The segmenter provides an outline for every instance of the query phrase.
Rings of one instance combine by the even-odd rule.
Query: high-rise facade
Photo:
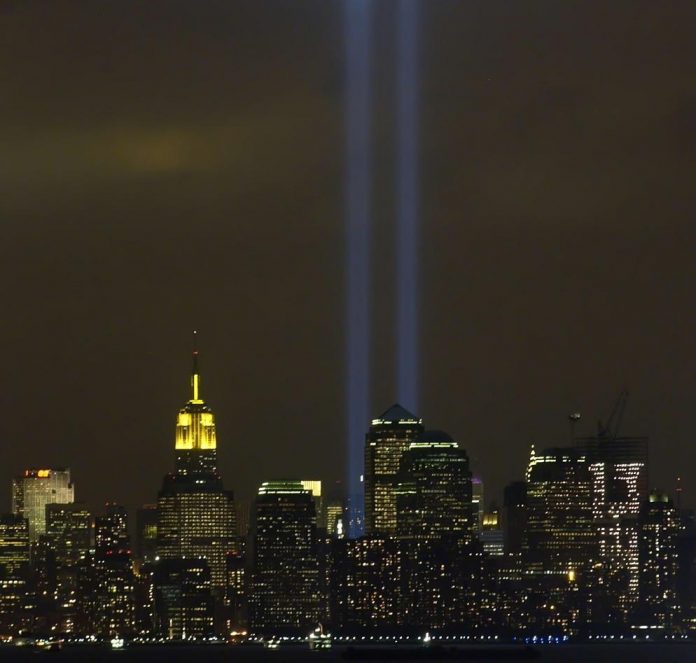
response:
[[[135,632],[135,607],[134,603],[135,579],[131,557],[130,542],[126,509],[120,505],[109,503],[106,507],[106,513],[95,518],[95,588],[96,592],[95,625],[97,633],[105,637],[123,636]]]
[[[606,621],[623,623],[634,609],[638,596],[639,571],[638,518],[641,506],[647,500],[648,474],[648,439],[644,437],[613,437],[602,431],[596,437],[577,438],[574,445],[585,458],[592,475],[593,487],[593,517],[598,536],[598,558],[601,564],[601,584],[606,590]]]
[[[566,448],[549,448],[538,455],[532,447],[527,473],[527,522],[524,547],[527,570],[534,574],[574,578],[591,562],[596,553],[597,542],[593,522],[593,509],[592,476],[585,458],[574,449]]]
[[[74,501],[74,487],[71,481],[69,468],[57,468],[55,469],[29,469],[13,479],[12,490],[12,512],[27,519],[29,524],[29,532],[30,542],[35,543],[41,535],[46,533],[46,505],[54,503],[70,503]]]
[[[163,559],[155,566],[153,582],[155,624],[155,632],[165,639],[177,641],[191,639],[203,639],[214,634],[214,601],[211,591],[210,571],[206,560],[202,559],[187,558],[187,559]]]
[[[88,632],[92,625],[93,603],[93,568],[94,522],[92,513],[83,503],[50,503],[45,507],[46,515],[46,534],[40,538],[40,543],[44,538],[52,550],[55,567],[55,576],[54,597],[58,619],[56,623],[57,629],[63,632],[83,633]]]
[[[401,623],[402,547],[397,539],[389,537],[372,537],[367,536],[356,539],[334,539],[331,544],[331,555],[329,593],[329,610],[332,625],[347,630],[371,629],[397,626]]]
[[[523,548],[523,572],[528,592],[527,605],[536,628],[574,632],[588,622],[596,619],[593,613],[595,604],[587,594],[588,587],[597,586],[593,577],[597,552],[597,535],[593,520],[592,474],[584,457],[574,448],[550,448],[538,453],[532,448],[526,475],[527,485],[527,519]]]
[[[302,629],[316,625],[320,612],[319,573],[317,549],[315,505],[311,491],[305,489],[300,481],[274,481],[262,483],[256,498],[253,534],[253,569],[251,607],[251,628],[258,632],[266,632],[281,629]]]
[[[447,433],[440,431],[425,431],[411,444],[401,457],[395,492],[396,502],[396,533],[399,538],[414,540],[436,540],[444,536],[461,538],[470,543],[473,531],[472,490],[472,477],[467,453]]]
[[[527,520],[527,485],[525,481],[514,481],[507,485],[504,490],[502,521],[505,554],[521,555]]]
[[[678,620],[680,609],[677,597],[677,576],[679,563],[677,543],[681,525],[678,513],[671,499],[666,494],[654,490],[642,505],[638,521],[639,538],[638,542],[640,570],[639,585],[639,600],[636,608],[638,621],[644,625],[665,627],[674,625]]]
[[[31,620],[31,597],[29,591],[30,569],[30,553],[28,521],[20,516],[12,514],[2,514],[0,518],[0,631],[4,634],[16,635],[20,631],[29,627]]]
[[[332,502],[326,505],[325,521],[327,536],[331,538],[335,537],[342,538],[344,530],[344,516],[345,508],[343,503],[339,502]]]
[[[397,525],[396,534],[401,543],[403,559],[402,576],[401,620],[406,624],[428,628],[437,628],[464,621],[467,605],[476,605],[473,577],[477,575],[470,565],[476,558],[472,545],[473,526],[475,517],[472,505],[472,478],[467,452],[445,432],[435,430],[421,433],[403,454],[400,463],[396,493]]]
[[[136,511],[136,538],[135,553],[138,560],[143,563],[150,563],[154,562],[157,555],[157,528],[158,512],[156,504],[144,504]]]
[[[94,528],[93,515],[84,503],[75,502],[66,504],[60,503],[48,504],[45,509],[46,513],[46,535],[55,553],[56,561],[59,566],[72,566],[87,561],[90,551],[94,544]]]
[[[198,353],[194,352],[193,370],[191,378],[191,398],[178,414],[175,441],[175,472],[166,476],[158,496],[157,555],[162,559],[206,559],[213,593],[222,599],[226,584],[226,559],[229,552],[235,549],[235,514],[232,492],[224,490],[222,480],[217,471],[216,452],[217,445],[214,414],[201,397],[200,387],[201,381],[198,369]]]
[[[395,535],[397,527],[396,487],[397,489],[399,467],[402,455],[424,430],[422,420],[396,403],[379,417],[372,420],[365,442],[364,484],[365,502],[365,534],[370,535],[376,534]]]
[[[500,511],[494,507],[484,513],[479,536],[484,552],[490,555],[496,556],[500,556],[504,554],[504,535],[502,527]]]
[[[326,526],[324,514],[322,490],[322,484],[321,480],[301,480],[302,487],[307,490],[311,491],[313,499],[315,503],[316,525],[318,529],[325,529]]]

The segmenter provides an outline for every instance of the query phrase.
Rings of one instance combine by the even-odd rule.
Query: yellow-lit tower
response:
[[[216,463],[216,432],[214,414],[201,397],[198,349],[194,343],[190,398],[178,414],[175,435],[175,472],[165,476],[158,498],[157,537],[157,555],[161,559],[204,559],[210,571],[211,585],[216,600],[222,597],[226,584],[226,561],[228,553],[236,551],[236,521],[232,491],[225,490]]]
[[[193,350],[193,365],[191,379],[191,398],[179,412],[177,418],[175,446],[176,460],[176,472],[181,474],[216,473],[216,433],[214,415],[211,409],[200,396],[200,385],[201,381],[198,364],[198,349]]]

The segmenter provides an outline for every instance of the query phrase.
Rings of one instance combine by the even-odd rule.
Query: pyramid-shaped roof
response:
[[[397,403],[393,405],[380,415],[379,419],[385,421],[415,420],[421,419],[404,408],[404,407]]]

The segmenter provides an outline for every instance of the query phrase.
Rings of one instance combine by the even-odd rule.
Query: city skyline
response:
[[[558,439],[546,441],[531,440],[523,444],[525,457],[528,457],[530,447],[561,447],[585,440],[591,440],[601,426],[607,423],[607,418],[613,416],[611,411],[607,411],[607,417],[598,418],[598,423],[591,429],[585,429],[577,425],[582,419],[580,413],[572,412],[568,414],[564,422],[566,435],[561,434]],[[196,339],[198,332],[194,331],[194,349],[188,360],[193,362],[189,388],[191,398],[186,407],[179,412],[176,423],[176,449],[184,449],[182,429],[191,425],[183,421],[182,416],[186,417],[190,408],[202,407],[206,412],[212,412],[200,395],[203,380],[199,366],[200,353]],[[694,498],[690,493],[689,484],[685,477],[688,473],[679,468],[674,468],[672,485],[657,484],[646,476],[644,480],[646,488],[662,490],[671,495],[675,495],[678,488],[684,507],[690,507]],[[129,509],[139,508],[141,504],[154,500],[157,494],[153,494],[145,499],[135,502],[123,499],[124,495],[109,495],[85,500],[80,494],[79,500],[94,508],[104,503],[115,502],[127,505]],[[375,412],[370,421],[366,423],[365,431],[370,424],[381,423],[380,417],[388,416],[391,412],[396,416],[407,415],[411,418],[416,418],[412,422],[422,431],[425,418],[408,412],[397,402],[380,414]],[[213,454],[212,467],[217,463],[216,424],[211,413],[202,433],[195,433],[196,437],[205,438],[203,449],[210,448]],[[525,470],[523,465],[517,475],[507,478],[499,490],[487,489],[482,508],[488,507],[491,503],[502,504],[503,488],[511,482],[522,478]],[[59,462],[39,462],[12,469],[13,476],[21,471],[25,474],[38,471],[44,467],[64,467],[70,473],[72,465],[67,459]],[[622,437],[628,432],[623,421],[624,410],[628,409],[629,393],[625,390],[620,393],[617,401],[613,406],[613,415],[620,406],[621,408],[616,435]],[[346,498],[344,476],[340,474],[337,480],[331,481],[332,477],[321,477],[334,497]],[[261,476],[249,492],[241,492],[242,497],[248,500],[256,494],[256,490],[264,481],[293,479],[292,473],[273,476]],[[487,485],[485,468],[473,464],[472,469],[478,480]],[[643,436],[648,454],[652,451],[647,436]],[[365,439],[362,438],[356,442],[362,448]],[[312,474],[312,472],[301,472],[295,476]],[[345,449],[346,466],[349,451]],[[75,488],[71,483],[71,492]],[[233,484],[232,489],[238,492]],[[450,430],[445,425],[441,427]],[[398,463],[398,457],[393,462]],[[399,454],[403,451],[400,446]]]
[[[12,513],[0,514],[0,633],[4,638],[57,640],[56,646],[100,643],[116,648],[150,642],[272,642],[280,636],[306,639],[310,647],[331,647],[332,633],[351,642],[377,637],[426,639],[431,631],[444,638],[499,638],[507,642],[608,637],[634,638],[645,630],[657,638],[688,638],[696,621],[696,513],[682,505],[681,485],[673,500],[666,492],[649,488],[648,439],[618,435],[628,395],[622,391],[611,414],[592,437],[575,436],[578,413],[569,416],[569,444],[540,449],[531,444],[524,480],[508,483],[501,508],[488,499],[483,481],[473,475],[466,447],[396,403],[371,421],[364,437],[363,509],[352,492],[335,495],[317,477],[262,481],[251,503],[225,488],[219,468],[215,413],[205,398],[198,344],[194,342],[189,377],[189,397],[178,412],[170,446],[172,465],[164,476],[156,503],[138,508],[135,528],[129,528],[128,508],[109,501],[96,512],[75,498],[75,483],[68,468],[25,469],[12,482]]]
[[[194,349],[189,356],[189,362],[193,361],[193,369],[190,373],[190,398],[186,407],[180,410],[176,420],[175,441],[178,456],[187,453],[190,444],[203,444],[202,451],[213,454],[211,461],[203,461],[214,468],[217,462],[216,425],[211,409],[201,397],[203,380],[199,365],[200,352],[198,348],[197,337],[198,332],[194,331]],[[577,424],[581,420],[580,413],[570,412],[565,419],[565,435],[560,435],[558,439],[546,442],[532,440],[524,444],[525,456],[528,457],[530,447],[561,447],[592,440],[599,428],[620,409],[615,437],[625,438],[627,432],[622,423],[624,412],[628,407],[629,393],[625,390],[620,393],[617,401],[604,419],[599,419],[593,430],[585,430]],[[371,430],[377,425],[389,424],[389,416],[393,414],[395,421],[402,416],[407,416],[415,432],[405,439],[406,446],[400,443],[398,454],[392,462],[395,469],[401,454],[423,429],[423,422],[426,418],[413,414],[402,408],[400,404],[395,403],[380,414],[376,413],[366,425],[365,430],[372,424]],[[657,484],[645,474],[644,480],[644,492],[648,488],[662,490],[671,495],[676,495],[677,488],[684,507],[690,507],[693,499],[689,489],[689,483],[685,479],[688,473],[675,468],[672,485]],[[141,505],[155,500],[157,493],[152,493],[148,498],[135,502],[123,499],[123,495],[110,495],[89,499],[79,495],[79,501],[87,504],[93,509],[103,504],[112,502],[125,504],[130,509],[139,508]],[[487,488],[481,510],[493,504],[502,504],[503,488],[510,483],[523,478],[525,463],[516,475],[507,478],[498,491]],[[58,463],[40,462],[13,469],[13,477],[21,471],[25,476],[42,471],[36,468],[63,467],[70,473],[72,464],[66,459]],[[339,479],[331,481],[332,477],[321,477],[332,496],[336,498],[347,499],[344,478],[341,474]],[[242,492],[241,497],[247,501],[256,494],[256,489],[265,481],[294,480],[291,472],[274,476],[261,476],[249,492]],[[195,430],[191,427],[191,420],[186,419],[196,408],[209,413],[209,420],[205,421],[203,426],[194,426]],[[476,480],[488,486],[485,468],[473,464],[472,470],[476,476]],[[650,455],[650,445],[647,436],[643,436],[646,452]],[[314,475],[320,476],[316,473],[301,471],[294,476]],[[346,466],[349,453],[349,449],[343,450]],[[357,443],[362,447],[365,441],[362,437]],[[233,484],[231,487],[239,496],[239,492]],[[72,494],[75,489],[71,482],[70,489]],[[445,425],[441,427],[450,430]],[[379,419],[387,416],[386,420]]]

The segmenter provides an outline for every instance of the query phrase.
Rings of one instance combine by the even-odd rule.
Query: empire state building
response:
[[[217,468],[216,447],[217,447],[214,415],[211,409],[200,397],[200,376],[198,368],[198,351],[194,349],[193,358],[193,368],[191,378],[191,398],[179,412],[177,419],[175,445],[176,455],[175,462],[176,472],[183,475],[194,474],[217,474]]]
[[[162,559],[205,559],[210,570],[211,586],[218,595],[224,590],[226,555],[235,549],[235,515],[232,492],[224,490],[222,480],[217,471],[216,452],[217,445],[214,413],[201,397],[201,382],[198,364],[198,352],[194,350],[191,380],[191,397],[178,413],[175,436],[175,471],[165,476],[158,500],[157,554]]]

